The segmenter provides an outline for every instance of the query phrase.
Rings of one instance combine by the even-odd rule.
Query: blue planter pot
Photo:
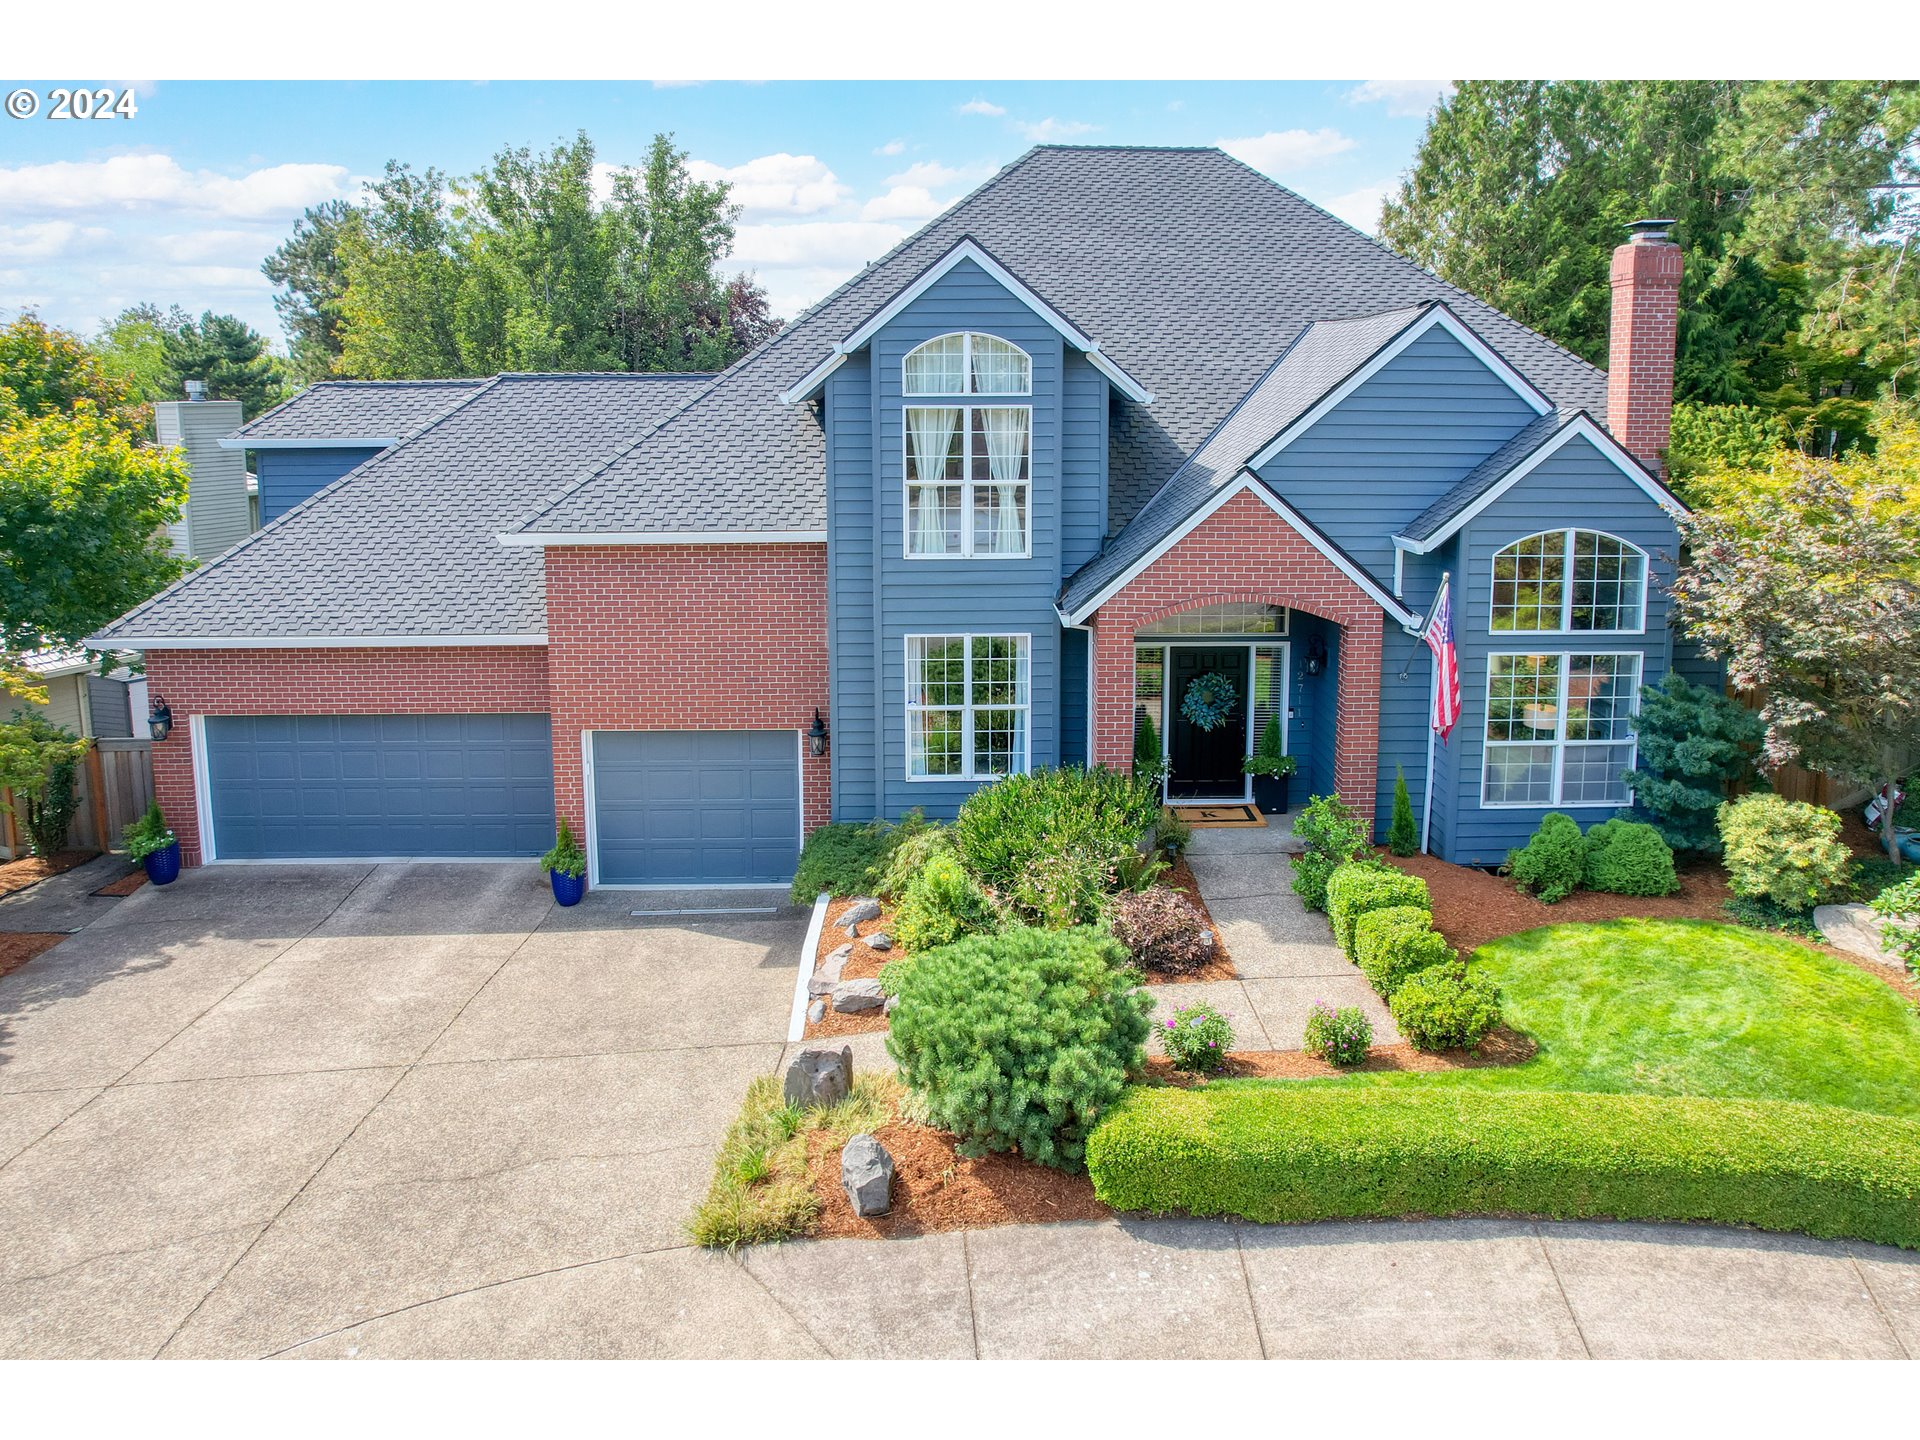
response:
[[[584,875],[576,877],[557,871],[549,871],[550,880],[554,898],[559,905],[566,907],[577,905],[583,898],[586,891],[586,879]]]
[[[1898,837],[1898,844],[1902,854],[1908,861],[1920,863],[1920,833]]]
[[[149,854],[143,858],[142,863],[150,883],[157,886],[169,884],[178,878],[181,870],[181,855],[179,843],[175,841],[163,849]]]

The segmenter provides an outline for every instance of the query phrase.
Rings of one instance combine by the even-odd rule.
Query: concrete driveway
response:
[[[801,1242],[729,1257],[689,1248],[679,1227],[706,1184],[713,1150],[752,1076],[778,1067],[805,915],[769,895],[598,893],[577,910],[559,911],[529,866],[218,867],[118,902],[42,897],[85,928],[0,984],[0,1356],[733,1356],[1896,1356],[1920,1353],[1920,1256],[1882,1249],[1724,1230],[1485,1221],[1272,1227],[1173,1220],[1016,1227],[895,1242]],[[630,918],[631,907],[777,905],[770,913]],[[21,903],[0,916],[5,928],[60,928]]]

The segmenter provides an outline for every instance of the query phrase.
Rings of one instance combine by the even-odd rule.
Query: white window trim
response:
[[[1489,562],[1489,606],[1487,621],[1488,633],[1503,642],[1509,637],[1560,636],[1599,637],[1640,636],[1645,634],[1648,590],[1652,577],[1650,556],[1642,547],[1617,535],[1583,527],[1568,527],[1559,531],[1536,532],[1515,538],[1495,551]],[[1563,589],[1560,626],[1554,629],[1538,630],[1499,630],[1493,628],[1494,594],[1499,560],[1506,550],[1541,535],[1563,533]],[[1576,537],[1582,534],[1593,535],[1619,543],[1640,558],[1641,572],[1636,625],[1631,628],[1580,630],[1571,628],[1574,590],[1574,553]]]
[[[1033,556],[1034,459],[1034,407],[1030,404],[1003,404],[988,397],[965,397],[957,403],[937,403],[939,397],[915,397],[902,408],[901,454],[902,458],[902,557],[908,561],[1001,560],[1027,560]],[[974,550],[972,495],[977,484],[991,485],[998,482],[972,480],[972,412],[986,408],[1027,410],[1028,478],[1020,483],[1027,493],[1023,526],[1023,548],[1016,552]],[[962,416],[962,478],[959,482],[917,481],[911,475],[910,435],[905,416],[910,409],[958,409]],[[912,490],[919,484],[956,484],[961,486],[960,549],[925,553],[912,551]]]
[[[1022,347],[1004,337],[983,331],[955,331],[932,337],[907,351],[901,362],[902,396],[910,401],[953,396],[1004,395],[1019,397],[1032,397],[1034,357]],[[952,338],[955,334],[962,338],[962,372],[965,388],[956,392],[941,391],[915,392],[907,389],[907,362],[915,355],[940,341]],[[973,390],[972,343],[975,338],[988,338],[1009,346],[1026,361],[1026,385],[1018,390],[985,392]]]
[[[1568,709],[1567,694],[1571,672],[1570,660],[1576,656],[1628,658],[1634,662],[1631,715],[1639,714],[1640,691],[1645,682],[1645,655],[1639,651],[1518,649],[1489,652],[1480,725],[1482,744],[1480,805],[1483,810],[1617,810],[1631,803],[1631,793],[1624,799],[1570,803],[1563,801],[1564,758],[1569,747],[1628,746],[1628,754],[1622,770],[1632,770],[1637,763],[1637,730],[1628,741],[1568,741],[1565,736]],[[1556,699],[1556,729],[1552,740],[1496,741],[1485,738],[1491,715],[1491,687],[1498,658],[1555,657],[1559,660],[1559,684]],[[1490,753],[1497,749],[1551,745],[1554,753],[1551,799],[1543,801],[1492,801],[1487,798]]]
[[[903,636],[905,713],[903,767],[908,784],[975,784],[996,781],[1005,777],[995,773],[979,774],[974,771],[974,710],[979,708],[1020,710],[1024,716],[1022,753],[1017,767],[1007,773],[1025,773],[1031,769],[1032,735],[1032,647],[1030,632],[947,632],[915,632]],[[957,639],[965,640],[968,698],[962,706],[917,706],[911,698],[914,686],[914,640]],[[971,698],[972,645],[976,640],[1011,639],[1022,643],[1026,682],[1024,701],[1016,706],[976,707]],[[914,775],[911,768],[915,734],[914,720],[917,713],[926,710],[959,710],[962,715],[962,747],[963,773],[955,775]]]

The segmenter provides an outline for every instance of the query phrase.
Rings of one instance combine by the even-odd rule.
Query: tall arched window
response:
[[[1643,633],[1648,557],[1637,546],[1608,534],[1583,530],[1557,530],[1524,537],[1498,552],[1493,559],[1490,628],[1496,632],[1584,632]]]
[[[907,396],[988,395],[1026,395],[1031,393],[1031,358],[1023,349],[1001,338],[987,334],[968,332],[939,336],[911,350],[903,360],[903,390]]]

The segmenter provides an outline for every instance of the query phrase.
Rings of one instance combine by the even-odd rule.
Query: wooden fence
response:
[[[118,849],[123,829],[142,815],[154,797],[150,752],[152,743],[149,739],[102,739],[95,740],[76,776],[76,792],[80,804],[68,833],[68,846],[79,849]],[[0,818],[0,844],[9,859],[28,854],[31,844],[13,817],[11,792],[0,791],[0,802],[4,802],[4,816]]]

